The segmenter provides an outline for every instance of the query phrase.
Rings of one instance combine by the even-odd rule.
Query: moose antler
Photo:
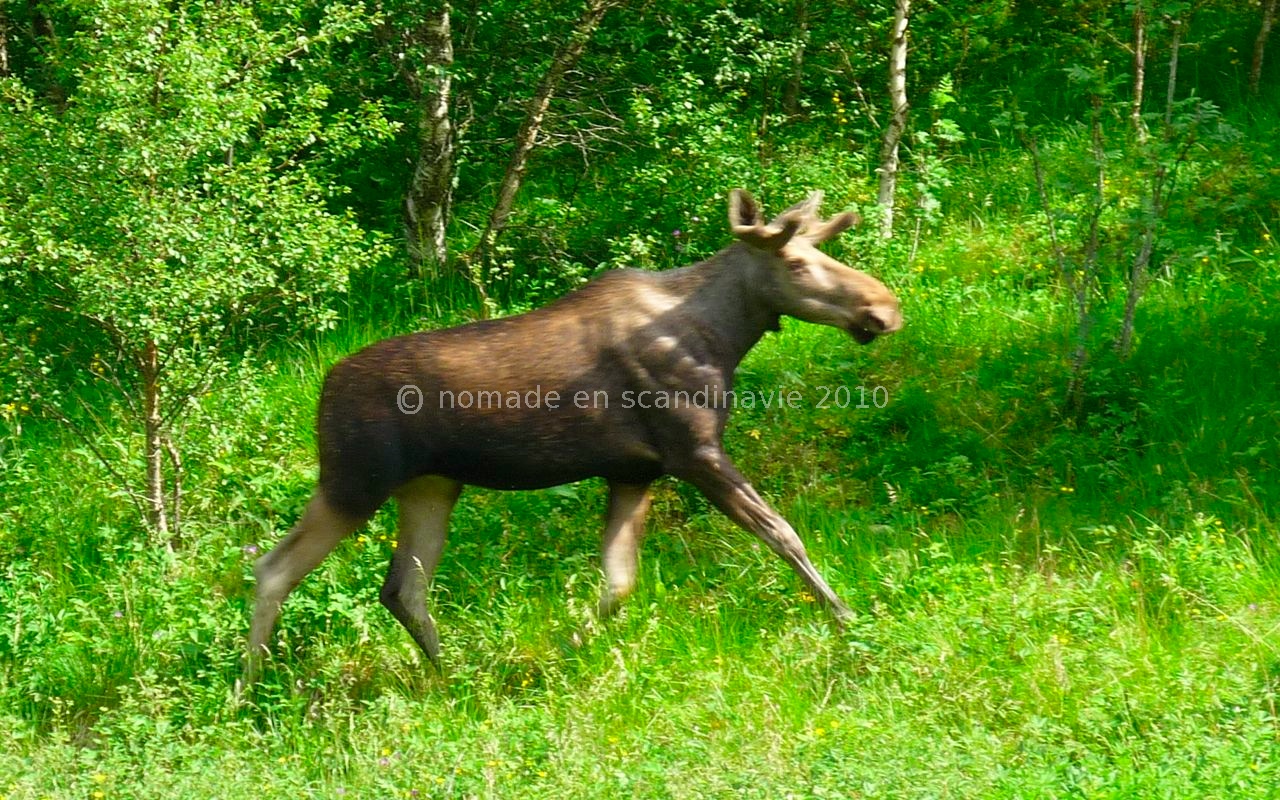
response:
[[[745,190],[735,189],[730,196],[730,216],[731,230],[736,237],[765,250],[778,251],[797,234],[816,245],[829,240],[861,222],[861,216],[854,212],[845,212],[825,221],[821,219],[818,213],[824,194],[821,190],[814,191],[803,201],[781,212],[767,225],[763,224],[761,209],[754,199]]]
[[[861,222],[861,218],[856,212],[845,212],[825,221],[822,220],[818,213],[824,194],[820,189],[810,194],[806,200],[794,206],[782,214],[796,213],[801,215],[802,223],[800,235],[816,245],[829,240]]]

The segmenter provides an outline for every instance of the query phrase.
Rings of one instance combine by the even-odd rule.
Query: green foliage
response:
[[[283,351],[271,372],[202,403],[189,491],[206,502],[177,554],[147,548],[93,507],[116,507],[93,460],[62,447],[54,429],[8,441],[4,493],[21,501],[0,512],[5,577],[0,586],[0,722],[13,746],[1,757],[7,798],[103,793],[211,795],[211,774],[221,796],[448,792],[546,797],[797,791],[894,797],[904,774],[916,788],[974,797],[1080,791],[1268,796],[1280,766],[1275,740],[1276,653],[1266,634],[1277,622],[1273,449],[1227,461],[1210,456],[1221,439],[1229,449],[1280,429],[1274,410],[1239,386],[1271,387],[1276,374],[1260,353],[1206,337],[1197,350],[1181,344],[1200,309],[1223,309],[1245,337],[1274,335],[1274,317],[1255,301],[1275,288],[1274,255],[1254,295],[1223,275],[1193,293],[1157,288],[1138,390],[1150,409],[1129,415],[1116,388],[1087,431],[1064,430],[1037,398],[1058,376],[1037,366],[1054,327],[1053,308],[1006,285],[969,298],[974,312],[943,319],[955,296],[908,300],[916,327],[876,352],[855,350],[835,332],[794,325],[766,340],[743,367],[742,390],[795,385],[808,398],[802,410],[757,409],[735,415],[729,448],[790,519],[860,614],[844,637],[829,632],[783,565],[680,486],[660,487],[637,594],[615,623],[577,652],[564,644],[593,602],[602,486],[543,493],[468,493],[459,508],[434,597],[448,655],[445,675],[435,677],[375,597],[394,537],[394,512],[384,512],[305,581],[286,606],[276,655],[247,705],[232,705],[253,559],[296,519],[310,487],[307,422],[325,364],[377,334],[342,329],[314,350]],[[819,387],[858,382],[890,389],[886,408],[815,407]],[[69,459],[86,480],[83,488],[54,479]],[[1235,408],[1270,416],[1235,434]],[[1097,480],[1094,464],[1114,470],[1115,481]],[[1257,478],[1231,486],[1237,466]]]
[[[297,23],[269,29],[251,7],[199,4],[172,9],[149,3],[105,2],[50,6],[74,32],[59,44],[60,92],[42,94],[17,78],[6,78],[0,116],[0,283],[6,296],[23,300],[0,309],[1,341],[7,353],[5,392],[65,420],[84,415],[65,399],[106,390],[154,431],[169,430],[193,398],[229,374],[236,357],[292,332],[328,327],[336,319],[328,299],[345,288],[348,271],[370,264],[382,252],[349,217],[325,210],[326,196],[343,191],[325,176],[323,161],[390,133],[374,102],[354,111],[324,115],[330,90],[297,65],[300,59],[362,31],[368,24],[360,9],[332,5],[314,30]],[[148,459],[161,439],[148,436]]]
[[[421,6],[189,4],[71,0],[0,5],[9,68],[0,78],[0,735],[0,800],[52,797],[500,796],[1271,797],[1280,781],[1278,539],[1280,264],[1274,96],[1247,104],[1240,88],[1259,9],[1243,3],[1148,3],[1151,53],[1164,53],[1183,14],[1183,77],[1165,130],[1161,60],[1148,61],[1147,144],[1130,131],[1132,4],[928,3],[913,20],[900,236],[890,243],[856,230],[826,250],[883,278],[904,302],[905,330],[863,350],[839,332],[786,323],[740,367],[739,392],[799,391],[801,408],[739,408],[726,435],[729,452],[800,534],[858,618],[843,635],[830,631],[792,573],[684,484],[658,483],[637,592],[615,621],[577,650],[567,644],[596,599],[602,486],[593,482],[541,493],[465,493],[433,592],[447,668],[435,675],[376,597],[397,534],[394,506],[349,539],[289,599],[261,686],[234,702],[256,559],[296,521],[315,481],[311,418],[325,368],[382,336],[468,320],[477,306],[465,277],[414,284],[392,249],[419,111],[410,79]],[[724,193],[747,185],[774,211],[811,189],[826,189],[828,208],[873,209],[889,11],[883,3],[736,5],[699,1],[679,7],[642,3],[611,14],[553,104],[491,280],[504,313],[539,305],[606,267],[671,268],[725,245]],[[465,251],[484,221],[525,101],[575,10],[563,4],[503,2],[454,12],[460,159],[451,249]],[[171,550],[140,536],[134,506],[140,366],[149,341],[166,357],[159,398],[182,451],[183,527]],[[1036,134],[1059,234],[1078,261],[1094,214],[1100,221],[1090,371],[1075,413],[1064,405],[1075,323],[1017,122]],[[1160,171],[1173,177],[1128,360],[1111,350]],[[1089,122],[1095,113],[1105,137],[1106,182],[1099,202]],[[888,403],[857,404],[858,391],[883,390]],[[783,103],[800,56],[795,107]]]

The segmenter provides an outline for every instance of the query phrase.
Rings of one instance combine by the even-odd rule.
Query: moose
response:
[[[729,204],[730,230],[737,241],[698,264],[661,272],[613,270],[545,307],[518,315],[382,340],[337,363],[325,378],[318,407],[319,484],[292,532],[255,563],[256,595],[245,678],[252,680],[287,594],[339,544],[392,496],[400,504],[398,541],[379,598],[436,668],[440,669],[440,643],[426,599],[446,538],[451,511],[464,485],[506,490],[545,488],[599,476],[609,488],[602,554],[606,582],[595,612],[600,621],[610,617],[634,588],[650,484],[666,474],[691,483],[732,520],[761,539],[793,568],[841,626],[852,613],[816,570],[797,534],[738,471],[722,446],[735,370],[748,351],[785,315],[846,330],[861,345],[902,328],[899,302],[883,283],[820,252],[817,246],[857,223],[857,214],[847,212],[825,221],[817,215],[820,191],[765,224],[759,204],[744,190],[733,190]]]

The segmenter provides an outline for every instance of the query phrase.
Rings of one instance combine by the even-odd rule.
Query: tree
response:
[[[55,91],[36,92],[23,80],[49,65],[13,65],[0,106],[0,292],[23,301],[0,309],[0,348],[11,352],[10,372],[49,414],[70,424],[94,447],[83,423],[89,413],[72,403],[112,390],[142,433],[143,489],[130,494],[152,530],[168,542],[181,511],[181,464],[175,433],[190,404],[265,334],[324,326],[333,317],[322,298],[344,287],[348,270],[367,264],[381,252],[350,219],[325,211],[325,196],[338,190],[323,178],[323,155],[354,149],[392,130],[373,106],[324,118],[328,88],[307,77],[306,58],[368,26],[359,9],[332,4],[314,31],[272,22],[248,6],[213,2],[170,5],[131,0],[73,0],[46,4],[61,25],[55,75],[65,79]],[[96,450],[108,469],[130,487],[136,483]]]
[[[451,210],[455,167],[455,136],[452,118],[452,71],[454,58],[449,2],[444,2],[408,37],[410,45],[403,54],[411,63],[404,65],[404,73],[417,102],[419,119],[416,156],[410,184],[405,197],[405,234],[410,258],[420,269],[425,264],[439,269],[449,261],[446,235]]]
[[[609,9],[621,4],[622,0],[588,0],[573,29],[555,53],[526,108],[524,119],[516,136],[513,149],[492,210],[476,245],[469,257],[472,270],[482,269],[490,255],[494,242],[505,226],[514,206],[514,201],[525,174],[529,155],[536,143],[551,101],[566,74],[578,62],[597,27]],[[482,281],[477,279],[478,286],[483,290]]]
[[[798,0],[796,5],[794,25],[796,33],[796,41],[791,60],[791,71],[784,87],[781,106],[784,114],[792,117],[799,111],[799,102],[804,76],[804,58],[809,36],[808,0]]]
[[[0,3],[0,78],[8,77],[10,73],[8,50],[8,19],[4,5]]]
[[[907,126],[909,109],[906,86],[907,33],[910,17],[910,0],[895,0],[889,63],[888,90],[891,108],[890,120],[883,137],[879,172],[878,204],[881,209],[881,238],[888,239],[893,237],[894,205],[899,164],[899,147]]]
[[[1272,27],[1274,23],[1277,6],[1277,0],[1263,0],[1263,14],[1259,29],[1254,45],[1249,76],[1249,92],[1253,97],[1258,94],[1260,85],[1266,45]]]
[[[1147,41],[1147,27],[1146,10],[1143,0],[1135,0],[1133,15],[1133,41],[1132,45],[1133,61],[1133,88],[1130,109],[1131,122],[1136,136],[1139,142],[1145,142],[1147,138],[1147,131],[1142,115],[1146,70]]]

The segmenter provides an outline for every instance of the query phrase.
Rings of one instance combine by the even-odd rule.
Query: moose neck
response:
[[[766,332],[779,329],[779,314],[769,302],[765,289],[769,284],[768,276],[763,273],[767,266],[747,250],[747,244],[734,244],[704,261],[670,274],[688,299],[686,309],[703,324],[697,326],[699,334],[705,336],[731,372]]]

